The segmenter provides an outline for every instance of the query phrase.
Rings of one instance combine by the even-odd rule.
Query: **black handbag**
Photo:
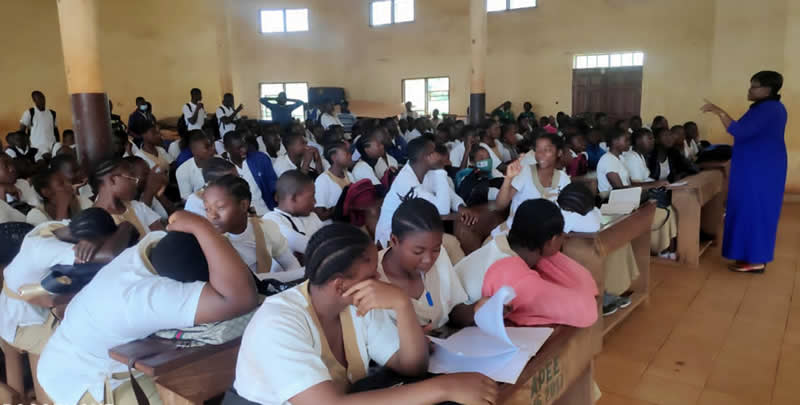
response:
[[[648,200],[652,200],[656,201],[657,207],[665,209],[671,206],[672,196],[672,190],[670,190],[665,187],[660,187],[656,188],[652,188],[647,190],[646,195]]]
[[[47,291],[52,294],[60,295],[67,294],[73,294],[78,292],[89,283],[104,265],[96,263],[83,263],[85,264],[63,265],[56,265],[51,267],[49,272],[41,282],[41,286]]]

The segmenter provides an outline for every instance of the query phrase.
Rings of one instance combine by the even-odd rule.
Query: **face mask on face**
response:
[[[477,162],[476,163],[476,167],[482,172],[487,174],[491,173],[491,159],[485,159]]]
[[[139,107],[140,112],[141,111],[147,111],[147,105],[145,104],[141,105]]]

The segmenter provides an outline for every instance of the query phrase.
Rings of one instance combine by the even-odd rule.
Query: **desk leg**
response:
[[[701,216],[701,207],[697,196],[695,192],[677,192],[673,194],[673,207],[677,214],[678,227],[677,246],[677,251],[680,262],[695,268],[699,266],[699,254],[700,244],[699,235]]]
[[[194,402],[181,396],[173,391],[161,385],[156,382],[156,387],[164,405],[201,405],[204,403],[202,401],[198,402]]]
[[[592,361],[586,368],[568,390],[563,394],[561,398],[554,403],[554,405],[593,405],[593,371]]]
[[[727,194],[720,192],[704,206],[702,207],[701,222],[701,228],[705,233],[715,235],[715,244],[721,245],[722,241],[723,231],[722,223],[725,207],[725,201]]]

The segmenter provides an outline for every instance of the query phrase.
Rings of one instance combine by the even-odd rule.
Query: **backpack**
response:
[[[49,110],[52,116],[54,129],[54,136],[56,140],[56,141],[60,142],[61,141],[59,132],[58,128],[56,124],[56,113],[53,109]],[[29,109],[29,113],[31,122],[31,127],[30,127],[32,130],[34,116],[36,109],[34,106]]]
[[[490,178],[485,174],[479,170],[475,169],[461,179],[456,188],[456,193],[464,200],[465,204],[469,207],[486,203],[488,202],[488,195],[490,184]]]
[[[182,113],[179,118],[177,124],[177,129],[178,135],[182,137],[188,134],[188,128],[184,114]],[[189,109],[191,112],[191,107],[190,103],[185,104]]]

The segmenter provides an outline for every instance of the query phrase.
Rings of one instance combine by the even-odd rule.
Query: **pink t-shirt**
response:
[[[517,296],[510,303],[512,310],[505,318],[520,326],[532,326],[554,324],[561,324],[579,327],[589,327],[598,319],[598,306],[595,297],[599,294],[596,283],[588,270],[562,253],[540,259],[534,271],[518,256],[504,258],[491,265],[485,275],[482,288],[482,296],[490,297],[503,286],[513,286]]]

